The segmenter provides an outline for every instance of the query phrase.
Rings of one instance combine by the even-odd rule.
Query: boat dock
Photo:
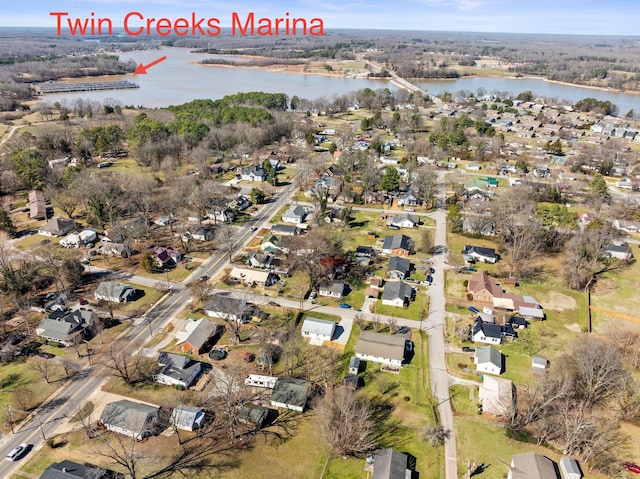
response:
[[[136,88],[140,88],[138,84],[125,80],[120,80],[116,81],[77,82],[56,82],[52,81],[35,85],[36,90],[38,94],[64,93],[73,92],[85,92],[105,90],[131,89]]]

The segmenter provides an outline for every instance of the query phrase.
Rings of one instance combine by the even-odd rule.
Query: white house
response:
[[[247,284],[255,284],[265,286],[269,286],[278,281],[278,276],[269,271],[249,269],[245,268],[233,267],[228,278],[237,280]]]
[[[502,353],[491,346],[484,346],[476,348],[474,355],[474,362],[476,365],[476,370],[482,372],[498,375],[502,374],[503,370],[503,357]]]
[[[205,412],[200,408],[183,404],[180,404],[173,409],[170,418],[170,424],[178,429],[192,431],[201,427],[205,417]]]
[[[97,239],[97,234],[96,230],[90,228],[84,230],[77,234],[73,233],[68,235],[60,241],[60,245],[64,247],[72,247],[76,248],[80,246],[95,242]]]
[[[407,213],[403,214],[397,215],[387,221],[387,225],[403,228],[416,228],[419,224],[419,219]]]
[[[282,215],[282,221],[288,223],[298,224],[303,223],[308,213],[306,208],[300,205],[292,206]]]
[[[140,440],[145,437],[157,434],[157,425],[159,418],[159,407],[135,402],[126,399],[106,404],[100,417],[100,421],[108,430]]]
[[[129,301],[132,297],[135,291],[130,285],[109,281],[102,281],[94,293],[95,300],[101,301],[100,300],[119,303]]]
[[[331,321],[308,317],[304,321],[301,330],[302,337],[310,338],[312,344],[322,345],[322,341],[331,341],[332,338],[335,331],[336,326],[335,322]]]
[[[392,335],[366,331],[362,331],[357,341],[355,348],[356,356],[360,359],[382,364],[387,366],[392,369],[399,370],[404,359],[406,344],[406,338],[403,336]]]
[[[187,388],[193,383],[202,370],[202,365],[200,362],[191,360],[188,356],[184,356],[172,353],[163,352],[159,356],[158,360],[159,368],[153,375],[154,381],[162,384]]]
[[[338,298],[338,299],[343,297],[345,292],[346,286],[344,282],[340,281],[330,281],[320,285],[318,293],[320,296]]]

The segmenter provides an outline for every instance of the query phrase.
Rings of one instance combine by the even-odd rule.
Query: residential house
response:
[[[249,255],[247,262],[251,267],[270,270],[274,268],[274,257],[271,255],[262,253],[254,252]]]
[[[512,381],[487,375],[483,375],[482,383],[479,389],[479,401],[482,405],[482,413],[498,418],[506,416],[513,411],[516,395],[516,391]]]
[[[311,344],[316,345],[321,345],[325,341],[331,341],[336,328],[336,325],[334,321],[325,320],[309,317],[304,320],[301,330],[301,333],[304,338],[308,338],[311,340]]]
[[[345,296],[346,288],[346,284],[342,281],[331,281],[323,283],[319,287],[318,294],[321,296],[330,297],[339,299]]]
[[[283,224],[275,224],[271,226],[271,230],[272,234],[276,235],[293,236],[299,234],[301,231],[299,227],[295,225]]]
[[[191,386],[202,370],[202,363],[192,360],[190,357],[166,352],[161,352],[158,359],[159,368],[156,371],[153,376],[154,381],[162,384],[187,388]]]
[[[603,246],[603,251],[607,256],[625,261],[628,261],[633,258],[633,254],[631,250],[628,245],[623,243],[621,244],[612,243],[608,243]]]
[[[504,365],[504,359],[502,353],[491,346],[484,346],[476,348],[474,355],[474,362],[476,365],[476,370],[481,372],[498,375],[502,374]]]
[[[44,195],[42,191],[38,190],[30,190],[28,194],[29,215],[30,219],[37,220],[42,220],[46,219],[46,207]]]
[[[110,281],[103,281],[98,286],[94,294],[95,299],[99,300],[119,303],[123,302],[127,302],[134,299],[135,290],[132,286],[122,283]]]
[[[271,397],[271,405],[277,408],[282,408],[302,412],[306,406],[310,394],[311,384],[307,381],[301,379],[291,378],[279,378],[276,382]]]
[[[466,245],[462,253],[465,260],[469,262],[479,262],[495,264],[498,260],[498,256],[493,248],[487,248],[469,245]]]
[[[254,311],[254,305],[241,298],[236,298],[225,293],[214,293],[209,298],[203,307],[204,312],[209,316],[219,318],[228,321],[233,321],[245,323],[249,321]]]
[[[527,328],[529,324],[525,318],[515,315],[513,315],[508,319],[507,324],[509,324],[514,330],[517,329],[525,329]]]
[[[205,418],[205,412],[200,408],[193,406],[181,404],[173,408],[169,421],[171,425],[178,429],[190,431],[193,431],[201,427]]]
[[[230,202],[228,206],[232,209],[234,209],[240,212],[243,211],[248,208],[251,204],[250,200],[246,197],[243,195],[238,195],[235,199]]]
[[[181,236],[182,241],[187,242],[191,240],[202,241],[202,242],[211,240],[213,237],[213,231],[209,228],[202,226],[195,226],[182,233]]]
[[[376,255],[376,252],[374,248],[370,246],[365,246],[361,245],[356,247],[355,254],[356,258],[366,258],[370,259]]]
[[[52,464],[45,469],[39,477],[39,479],[124,479],[124,475],[100,466],[96,466],[88,463],[80,464],[68,460],[64,460],[60,462]]]
[[[583,475],[579,464],[577,460],[573,458],[567,456],[563,456],[559,462],[559,468],[561,472],[563,479],[582,479]]]
[[[356,355],[359,359],[381,364],[388,369],[399,371],[405,356],[406,343],[406,339],[402,336],[365,331],[361,331],[355,347]]]
[[[307,209],[300,205],[292,205],[282,216],[282,221],[288,223],[299,224],[304,222],[308,213]]]
[[[408,284],[401,281],[392,281],[385,284],[382,296],[382,304],[385,305],[400,307],[406,307],[415,296],[415,290]]]
[[[55,217],[48,220],[46,224],[42,226],[37,230],[40,235],[52,237],[57,237],[62,236],[68,233],[74,229],[76,225],[74,220],[60,217]]]
[[[279,279],[277,275],[270,271],[252,269],[236,267],[233,267],[231,271],[228,275],[229,279],[236,280],[249,285],[256,285],[268,287],[277,282]]]
[[[378,450],[373,460],[373,472],[372,479],[408,479],[413,477],[413,471],[408,466],[408,457],[407,455],[390,448],[385,448],[387,449]]]
[[[155,248],[152,254],[154,266],[158,268],[162,268],[173,267],[177,265],[182,259],[182,254],[178,251],[170,247],[159,247],[161,246]]]
[[[94,320],[94,311],[84,308],[80,308],[72,312],[66,313],[62,311],[54,311],[48,316],[42,319],[36,329],[36,334],[44,339],[57,342],[66,346],[68,346],[81,339],[84,335],[85,329],[92,325]]]
[[[282,252],[284,253],[288,252],[288,241],[281,237],[276,235],[267,235],[261,243],[261,250],[268,253],[278,253]]]
[[[503,293],[502,287],[489,277],[485,271],[481,271],[474,274],[470,279],[468,284],[467,291],[472,294],[474,301],[489,303],[492,303],[494,297],[501,297]]]
[[[528,452],[513,455],[509,469],[507,479],[560,479],[556,469],[556,465],[551,459],[533,452]]]
[[[466,216],[463,219],[462,228],[464,232],[469,233],[476,235],[489,236],[495,236],[495,228],[494,224],[488,216],[479,217],[477,216],[474,217]]]
[[[411,192],[407,192],[407,193],[399,197],[397,203],[399,207],[416,207],[421,205],[422,201],[415,195]]]
[[[634,221],[621,220],[615,219],[617,220],[613,220],[613,223],[616,228],[622,231],[629,233],[635,233],[640,232],[640,222]]]
[[[125,399],[106,404],[100,417],[100,423],[105,426],[108,430],[140,440],[151,435],[156,435],[158,431],[159,412],[160,408],[156,406],[152,406]]]
[[[218,329],[218,325],[204,318],[197,320],[189,318],[183,328],[176,332],[176,349],[181,352],[187,354],[201,354],[205,352],[212,343]]]
[[[248,168],[242,168],[241,171],[240,176],[242,180],[256,182],[263,182],[267,180],[268,175],[267,171],[262,168],[258,166],[251,166]]]
[[[387,270],[387,276],[392,279],[404,279],[408,277],[410,273],[411,269],[411,262],[406,258],[397,256],[393,256],[389,258]]]
[[[100,254],[111,257],[122,257],[127,258],[130,256],[131,252],[130,248],[124,244],[121,243],[105,242],[98,248]]]
[[[403,214],[397,215],[387,221],[387,225],[393,226],[401,228],[416,228],[419,224],[419,219],[407,213]]]
[[[508,324],[504,325],[500,325],[483,321],[479,316],[475,321],[472,330],[472,339],[474,342],[478,342],[490,344],[501,344],[506,339],[512,339],[516,337],[516,334],[512,327]]]
[[[402,234],[400,235],[394,235],[386,236],[383,243],[382,252],[383,254],[387,254],[399,256],[408,256],[412,253],[413,249],[413,240],[408,236]]]
[[[206,215],[208,219],[212,220],[217,223],[232,223],[236,218],[236,216],[232,209],[225,205],[219,208],[215,208],[213,211],[208,211]]]

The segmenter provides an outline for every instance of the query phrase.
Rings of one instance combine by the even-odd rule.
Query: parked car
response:
[[[427,275],[426,280],[429,284],[430,285],[433,281],[433,277],[431,275]]]
[[[83,298],[79,298],[78,302],[79,302],[80,305],[85,305],[89,303],[88,299]]]
[[[471,307],[468,307],[468,310],[476,314],[478,314],[481,312],[478,309],[473,306],[469,306]]]
[[[631,472],[638,474],[640,474],[640,466],[637,465],[632,463],[626,462],[624,463],[623,464],[624,468]]]
[[[467,346],[463,346],[462,349],[463,353],[464,352],[470,353],[475,352],[475,349],[471,347]]]
[[[309,295],[309,299],[315,299],[317,297],[317,293],[314,291],[312,291]]]
[[[434,274],[435,273],[435,269],[432,267],[429,268],[429,273],[432,274]]]
[[[249,363],[253,361],[255,359],[255,355],[252,353],[248,351],[244,353],[243,360],[245,363]]]
[[[6,458],[11,461],[16,461],[22,457],[28,450],[31,447],[27,444],[24,443],[19,445],[13,449],[7,454]]]
[[[468,266],[466,266],[461,268],[461,272],[468,273],[477,272],[477,268]]]
[[[347,309],[351,308],[351,305],[347,303],[341,303],[340,305],[339,303],[339,308]]]

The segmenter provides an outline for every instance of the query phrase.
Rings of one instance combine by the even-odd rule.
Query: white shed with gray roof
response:
[[[564,479],[582,479],[583,475],[580,467],[577,461],[573,458],[567,456],[563,456],[559,462],[559,467],[561,472]]]

